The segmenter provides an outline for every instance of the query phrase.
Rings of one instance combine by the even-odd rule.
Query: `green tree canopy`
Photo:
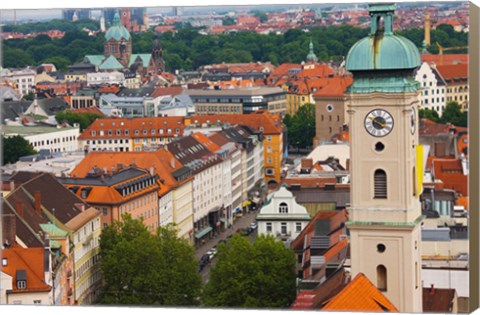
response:
[[[426,108],[424,109],[420,109],[419,112],[419,118],[426,118],[434,122],[439,122],[440,120],[438,113],[438,112],[433,109]]]
[[[100,240],[101,267],[104,278],[104,286],[102,292],[101,303],[107,304],[185,306],[198,305],[201,288],[201,280],[197,270],[197,263],[195,259],[193,247],[189,245],[185,239],[179,239],[173,226],[160,227],[155,235],[152,235],[139,219],[133,219],[130,214],[124,214],[121,221],[117,221],[103,230]]]
[[[282,308],[289,307],[295,298],[296,291],[295,256],[292,250],[288,248],[280,241],[276,241],[271,235],[267,236],[263,235],[258,236],[252,245],[247,237],[236,235],[228,243],[218,245],[217,264],[211,269],[209,280],[204,289],[203,301],[206,306],[223,307],[270,308]]]
[[[80,131],[85,130],[89,126],[98,118],[102,118],[104,115],[93,113],[75,113],[70,110],[67,110],[63,112],[58,112],[55,117],[56,121],[60,124],[65,122],[72,126],[76,123],[80,124]]]
[[[289,144],[295,147],[306,148],[312,146],[315,133],[315,104],[310,103],[306,103],[300,107],[297,113],[293,117],[289,115],[284,117],[284,123],[287,128],[287,136]]]
[[[20,157],[32,155],[38,153],[33,147],[26,139],[19,135],[11,137],[5,137],[2,135],[3,159],[2,165],[10,163],[16,163]]]
[[[468,121],[468,112],[462,112],[461,107],[457,102],[453,101],[452,101],[446,104],[448,105],[446,106],[440,119],[440,122],[445,123],[450,123],[457,126],[467,127]]]

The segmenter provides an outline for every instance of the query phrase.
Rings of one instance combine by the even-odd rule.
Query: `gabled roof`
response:
[[[436,64],[437,65],[460,64],[460,63],[465,64],[463,63],[468,64],[468,60],[469,60],[468,54],[441,54],[443,55],[437,54],[421,54],[421,58],[422,62],[427,62],[431,63],[432,62]]]
[[[468,77],[468,62],[467,64],[447,65],[438,65],[436,68],[442,77],[448,82],[452,80],[459,80],[461,79],[466,80]]]
[[[324,306],[320,309],[323,311],[349,311],[372,312],[383,312],[387,311],[392,312],[399,312],[399,310],[383,295],[363,273],[358,273],[352,281],[348,284]]]
[[[1,103],[0,101],[1,110],[2,124],[6,123],[5,122],[5,118],[13,121],[21,115],[24,114],[32,103],[32,101],[2,101]]]
[[[128,66],[129,67],[133,64],[137,62],[137,60],[141,61],[143,66],[143,67],[147,67],[149,65],[151,58],[151,54],[132,54],[130,57],[129,61]]]
[[[103,55],[86,55],[84,59],[86,61],[94,65],[99,66],[100,66],[105,58],[105,56]]]
[[[180,86],[165,87],[161,87],[159,86],[153,91],[152,96],[153,97],[155,98],[161,96],[165,96],[169,95],[174,96],[181,94],[183,92],[183,88]]]
[[[115,70],[122,69],[125,67],[112,55],[111,55],[99,65],[99,69],[102,70]]]
[[[44,250],[42,247],[38,248],[27,248],[14,247],[3,249],[1,253],[2,259],[7,259],[7,265],[2,267],[2,271],[12,277],[12,289],[13,293],[49,292],[52,288],[52,287],[46,284],[44,280],[45,276],[44,267]],[[26,281],[26,289],[17,289],[17,277],[23,273]]]

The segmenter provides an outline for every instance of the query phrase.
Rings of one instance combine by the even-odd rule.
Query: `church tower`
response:
[[[155,74],[160,74],[165,71],[165,65],[163,57],[163,49],[158,38],[158,36],[154,41],[152,47],[152,53],[151,53],[154,71],[157,73]]]
[[[416,162],[416,153],[418,142],[418,126],[417,122],[419,83],[414,80],[414,70],[421,65],[419,51],[411,41],[393,33],[393,21],[395,5],[387,3],[369,5],[371,27],[370,34],[356,43],[349,51],[346,62],[346,69],[353,73],[354,81],[347,92],[347,102],[350,125],[351,157],[351,202],[347,225],[350,231],[351,249],[351,270],[353,278],[361,271],[376,285],[401,312],[422,313],[421,255],[421,222],[423,218],[419,198],[422,182],[418,180]]]
[[[104,49],[104,53],[105,57],[114,56],[124,67],[128,67],[128,66],[132,52],[132,42],[131,35],[125,27],[121,25],[118,9],[114,15],[113,24],[108,30],[105,35]]]

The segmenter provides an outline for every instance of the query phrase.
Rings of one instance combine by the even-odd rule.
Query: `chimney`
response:
[[[41,192],[39,191],[35,191],[34,195],[35,207],[35,211],[38,211],[36,212],[41,213]]]
[[[171,163],[171,168],[175,168],[175,162],[174,158],[171,158],[170,165]]]
[[[17,201],[15,208],[16,211],[19,216],[23,218],[24,217],[23,204],[24,203],[18,202]]]
[[[85,204],[83,203],[75,203],[74,206],[79,210],[83,212],[84,210],[85,212]]]
[[[435,291],[434,284],[431,284],[430,293],[429,291],[430,295],[434,295],[435,293]]]
[[[10,191],[13,191],[15,189],[15,185],[14,181],[10,181]]]
[[[155,169],[153,165],[150,167],[150,175],[153,176],[154,174],[154,169]]]

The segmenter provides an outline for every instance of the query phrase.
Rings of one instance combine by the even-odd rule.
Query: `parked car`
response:
[[[211,257],[207,254],[205,254],[201,257],[200,262],[201,263],[207,264],[209,262],[210,258]]]
[[[215,255],[216,254],[211,251],[209,251],[205,254],[208,255],[210,260],[213,259],[213,258]]]
[[[256,229],[257,227],[257,222],[255,221],[251,223],[250,226],[252,229]]]
[[[250,226],[246,228],[246,232],[248,236],[249,235],[255,230]]]

